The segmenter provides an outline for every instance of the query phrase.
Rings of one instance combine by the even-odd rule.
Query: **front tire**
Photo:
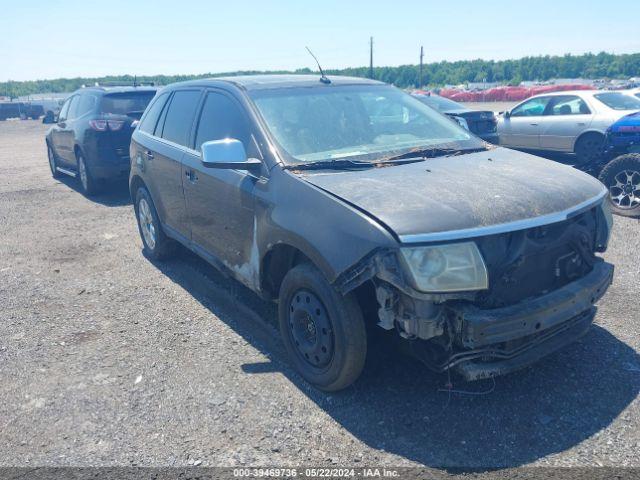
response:
[[[168,258],[174,253],[175,247],[174,241],[167,237],[163,230],[154,204],[149,193],[146,188],[140,187],[136,194],[134,207],[140,235],[143,243],[143,249],[146,255],[156,260],[162,260]]]
[[[53,178],[56,179],[60,178],[61,174],[60,173],[57,169],[57,159],[52,147],[47,142],[47,152],[49,164]]]
[[[574,152],[578,161],[578,165],[584,166],[592,164],[600,159],[603,153],[604,138],[601,134],[595,133],[588,133],[579,138],[574,147]]]
[[[76,154],[77,164],[77,171],[80,185],[82,192],[85,196],[91,196],[95,194],[98,190],[96,181],[92,175],[86,162],[86,160],[82,152],[78,151]]]
[[[367,344],[366,331],[362,313],[353,293],[342,296],[328,282],[319,270],[310,264],[304,263],[296,266],[287,273],[281,285],[279,297],[279,321],[281,333],[290,360],[305,380],[324,391],[336,391],[348,387],[360,376],[365,363]]]
[[[640,216],[640,154],[634,153],[620,156],[608,163],[602,170],[598,179],[607,187],[609,193],[608,198],[611,206],[612,212],[618,215],[628,217],[636,217]]]

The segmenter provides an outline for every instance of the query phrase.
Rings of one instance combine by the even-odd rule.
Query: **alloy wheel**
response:
[[[85,163],[84,159],[81,155],[79,156],[78,157],[78,167],[80,179],[83,188],[86,192],[88,189],[88,174]]]
[[[146,244],[152,251],[155,247],[156,243],[156,231],[150,207],[146,199],[142,198],[139,202],[138,209],[138,216],[142,233]]]
[[[57,169],[55,157],[51,147],[47,145],[47,150],[49,163],[51,171],[53,175],[56,175],[57,171]]]
[[[307,290],[298,290],[291,298],[288,315],[289,330],[297,353],[300,358],[314,368],[323,369],[330,364],[334,354],[334,339],[331,322],[325,308],[319,298],[313,293]]]
[[[609,187],[609,192],[611,200],[619,209],[631,209],[640,205],[640,172],[633,170],[622,170],[614,176]]]

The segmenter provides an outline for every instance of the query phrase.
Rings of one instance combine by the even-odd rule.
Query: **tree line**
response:
[[[602,52],[597,54],[589,53],[581,55],[548,56],[532,56],[510,60],[465,60],[452,62],[444,61],[424,65],[422,83],[426,86],[435,87],[447,85],[456,85],[469,82],[499,82],[505,84],[516,85],[523,81],[543,81],[555,78],[625,78],[640,76],[640,53],[628,54],[614,54]],[[116,75],[96,78],[63,78],[47,80],[0,82],[0,96],[14,97],[40,93],[69,92],[86,85],[116,83],[133,83],[134,77],[130,75]],[[419,87],[419,65],[403,65],[395,67],[373,67],[373,78],[404,88]],[[294,71],[243,71],[195,75],[157,75],[136,77],[137,82],[152,82],[159,86],[179,81],[219,76],[265,73],[312,73],[311,69],[299,69]],[[328,69],[327,74],[369,77],[369,66],[340,69]]]

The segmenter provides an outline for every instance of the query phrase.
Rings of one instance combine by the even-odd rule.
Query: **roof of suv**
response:
[[[149,86],[89,86],[87,87],[83,87],[77,90],[77,92],[87,91],[91,91],[103,93],[123,93],[137,91],[144,91],[155,92],[160,88]]]
[[[220,85],[220,83],[231,83],[247,90],[274,89],[277,88],[323,86],[338,85],[354,85],[358,84],[381,85],[385,83],[360,77],[332,76],[327,76],[332,81],[328,85],[320,82],[320,75],[270,74],[263,74],[261,75],[249,75],[218,77],[180,82],[179,85],[204,86],[211,86]]]

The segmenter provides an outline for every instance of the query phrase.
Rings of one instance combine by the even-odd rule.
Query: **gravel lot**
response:
[[[639,221],[617,218],[607,259],[617,267],[614,284],[601,303],[597,323],[585,338],[532,368],[497,379],[493,392],[475,396],[439,392],[447,377],[431,374],[413,360],[401,357],[388,347],[376,346],[375,358],[362,379],[343,393],[326,395],[307,387],[289,366],[276,331],[275,308],[185,251],[163,265],[144,258],[126,186],[114,185],[111,192],[90,200],[77,193],[73,179],[57,181],[50,176],[44,145],[46,126],[34,121],[0,121],[0,466],[31,465],[124,465],[403,466],[499,468],[529,465],[564,466],[627,465],[640,467],[640,362]],[[492,381],[467,384],[454,382],[457,389],[488,391]]]

